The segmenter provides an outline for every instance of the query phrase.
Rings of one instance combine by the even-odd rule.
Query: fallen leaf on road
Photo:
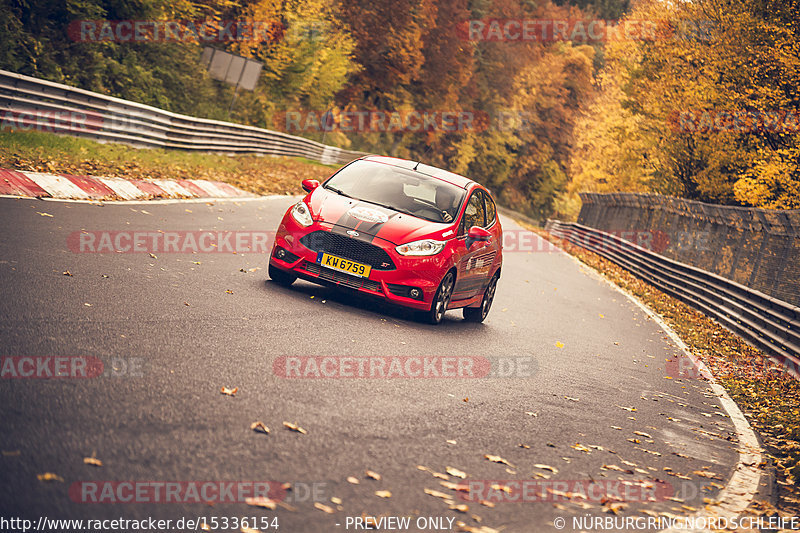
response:
[[[307,434],[307,431],[295,423],[292,423],[284,421],[283,426],[288,429],[302,434]]]
[[[451,475],[460,478],[464,479],[465,478],[467,474],[464,472],[456,468],[447,466],[449,467],[446,467],[446,472]]]
[[[240,529],[240,533],[261,533],[261,531],[260,530],[242,526]]]
[[[470,510],[469,509],[468,505],[464,504],[459,504],[461,505],[452,505],[448,508],[451,510],[455,510],[459,512],[466,513]]]
[[[497,463],[499,463],[507,465],[511,467],[515,466],[508,462],[506,460],[499,456],[487,454],[483,456],[488,460]]]
[[[648,438],[652,439],[652,437],[650,434],[640,431],[634,431],[634,434]]]
[[[469,486],[465,484],[460,485],[449,481],[440,481],[440,485],[451,490],[462,492],[469,492]]]
[[[103,464],[102,461],[93,456],[91,457],[84,457],[83,460],[84,464],[100,467],[104,465]]]
[[[635,448],[639,450],[654,455],[659,456],[663,455],[659,452],[657,452],[649,450],[636,446]]]
[[[530,449],[530,446],[522,443],[521,443],[517,445],[519,446],[518,447],[526,449]]]
[[[534,464],[533,467],[536,468],[547,470],[548,470],[554,473],[552,474],[556,474],[559,472],[558,469],[552,466],[545,464]]]
[[[525,412],[525,414],[526,414],[533,417],[538,417],[538,412]]]
[[[315,508],[320,510],[328,514],[334,514],[335,510],[331,507],[326,505],[319,502],[315,502],[314,505]]]
[[[494,509],[495,505],[493,502],[486,500],[480,500],[480,504]]]
[[[48,213],[42,212],[36,212],[42,216],[47,217],[52,217],[54,216]]]
[[[72,277],[73,276],[69,270],[67,270],[62,273],[64,276],[68,276]]]
[[[221,388],[221,394],[227,395],[230,396],[235,396],[238,391],[238,387],[233,387],[235,388],[231,389],[224,386],[222,387]]]
[[[627,503],[609,501],[604,504],[602,508],[604,512],[612,513],[618,516],[619,511],[623,510],[627,507]]]
[[[554,345],[558,348],[564,348],[564,343],[563,343],[559,341]]]
[[[438,498],[445,499],[450,499],[451,497],[450,495],[433,489],[424,488],[424,493]]]
[[[348,482],[352,484],[360,484],[360,481],[356,478],[352,476],[349,476],[347,479]]]
[[[149,256],[154,259],[157,259],[157,256],[153,253],[149,253]]]
[[[250,497],[245,499],[245,503],[250,506],[266,508],[271,510],[275,510],[277,505],[276,501],[266,497]]]
[[[578,402],[579,400],[579,398],[570,397],[568,396],[564,396],[565,399],[575,402]]]
[[[331,497],[331,502],[337,505],[341,505],[342,503],[342,499],[337,497]]]
[[[250,429],[256,432],[261,432],[265,434],[269,434],[270,432],[269,428],[262,422],[260,421],[256,421],[251,424]]]
[[[489,487],[493,490],[497,490],[510,494],[512,493],[512,489],[506,485],[502,485],[495,483]]]
[[[448,440],[446,441],[448,444],[455,445],[458,443],[454,440]]]
[[[617,471],[630,474],[633,474],[633,471],[629,469],[624,469],[618,466],[619,465],[609,464],[603,464],[601,468],[603,469]]]
[[[590,453],[591,450],[587,447],[579,443],[575,443],[575,444],[571,446],[573,448],[579,451]]]
[[[366,476],[375,480],[381,481],[381,475],[375,472],[370,470],[366,470],[365,473]]]
[[[695,475],[706,478],[719,479],[721,479],[718,475],[712,472],[710,472],[702,470],[697,470],[692,473]]]
[[[393,495],[390,491],[386,490],[380,490],[375,492],[375,493],[378,497],[385,498],[389,498]]]
[[[229,289],[225,291],[227,295],[228,294],[233,294],[233,291]]]
[[[635,412],[637,409],[634,407],[630,407],[620,406],[618,405],[619,408],[626,410],[630,412]]]
[[[64,482],[64,479],[60,476],[56,474],[49,472],[44,473],[36,475],[38,480],[47,482],[54,481]]]

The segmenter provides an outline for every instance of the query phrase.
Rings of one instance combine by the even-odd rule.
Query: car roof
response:
[[[423,174],[442,180],[451,184],[465,189],[469,189],[471,184],[475,183],[474,181],[461,175],[428,165],[409,160],[393,157],[372,155],[361,158],[362,160],[386,164],[409,170],[414,170]]]

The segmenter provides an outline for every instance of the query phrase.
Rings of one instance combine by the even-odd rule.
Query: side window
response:
[[[492,199],[489,195],[484,193],[486,208],[486,220],[487,226],[491,225],[495,222],[496,218],[496,208],[495,204]]]
[[[462,221],[461,228],[459,233],[463,235],[467,233],[472,226],[485,226],[485,211],[482,192],[480,191],[475,191],[471,196],[467,204]]]

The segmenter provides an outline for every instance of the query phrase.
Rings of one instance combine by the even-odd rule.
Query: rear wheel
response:
[[[495,273],[485,291],[480,307],[475,308],[467,307],[463,308],[463,316],[466,321],[479,323],[484,321],[491,307],[496,290],[497,283],[499,276]]]
[[[281,285],[289,286],[298,278],[294,275],[280,269],[270,264],[268,270],[269,275],[272,280]]]
[[[427,312],[426,317],[427,321],[432,324],[439,324],[442,320],[452,297],[455,277],[452,270],[445,275],[434,296],[430,311]]]

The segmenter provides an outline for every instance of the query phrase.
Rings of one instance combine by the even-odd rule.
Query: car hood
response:
[[[314,219],[319,222],[329,224],[334,231],[340,230],[345,231],[350,230],[358,232],[361,237],[367,235],[385,240],[397,245],[425,238],[444,239],[454,236],[453,223],[448,224],[432,222],[368,202],[346,197],[319,187],[313,191],[308,200]]]

